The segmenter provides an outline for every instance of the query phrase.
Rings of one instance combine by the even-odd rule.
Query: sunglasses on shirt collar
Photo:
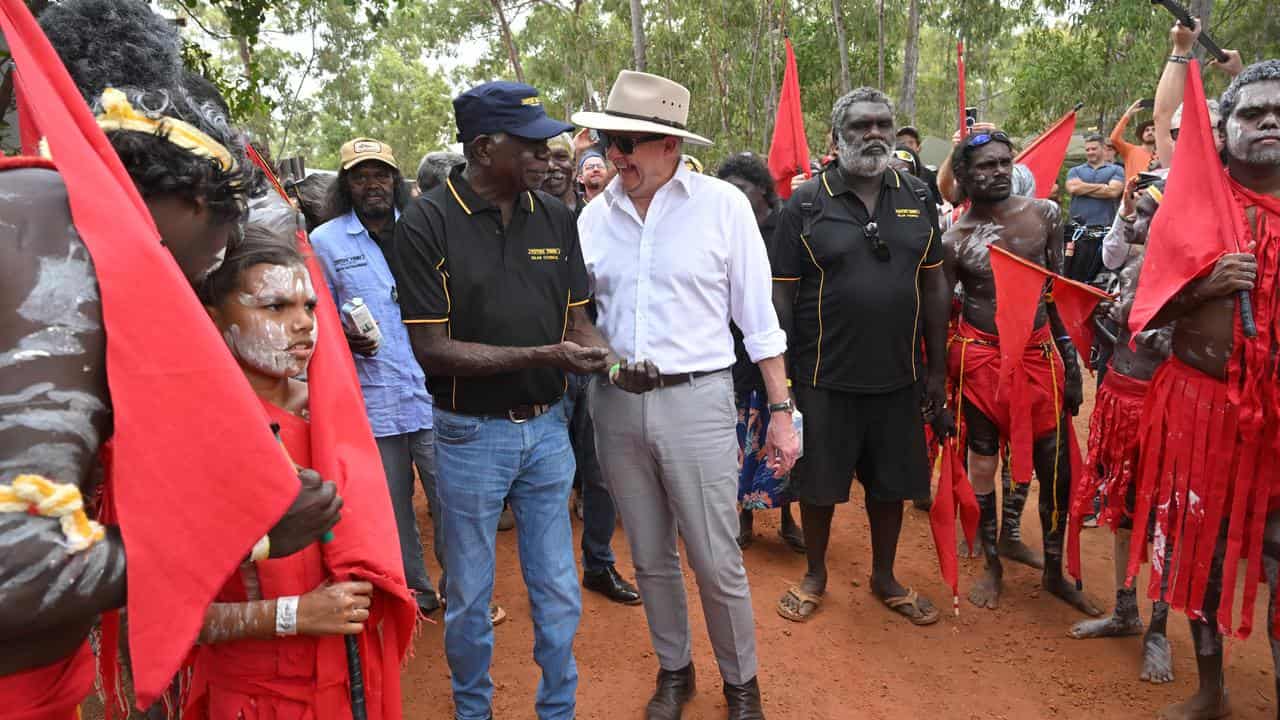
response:
[[[638,136],[625,136],[615,135],[602,131],[597,131],[598,138],[605,150],[612,146],[617,148],[622,154],[633,154],[638,145],[665,139],[667,135],[655,134],[649,134]]]
[[[890,251],[888,246],[880,237],[878,233],[878,224],[873,221],[863,227],[864,235],[871,243],[873,253],[878,261],[887,263],[890,259]]]

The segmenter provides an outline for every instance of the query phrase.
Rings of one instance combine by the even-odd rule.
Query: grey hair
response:
[[[447,151],[429,152],[423,157],[419,165],[416,176],[419,188],[424,191],[442,183],[457,165],[466,165],[466,159],[460,154]]]
[[[893,101],[884,93],[878,89],[867,86],[863,86],[855,89],[842,96],[834,103],[831,116],[831,126],[833,130],[839,128],[849,107],[856,103],[865,102],[883,104],[888,107],[891,113],[894,111]]]
[[[1239,98],[1240,91],[1246,86],[1259,82],[1271,80],[1280,80],[1280,59],[1272,59],[1259,62],[1249,66],[1236,76],[1221,96],[1220,103],[1221,121],[1225,122],[1233,113]]]
[[[1220,111],[1220,105],[1218,101],[1213,99],[1207,99],[1206,105],[1210,119],[1211,126],[1217,126],[1222,118]],[[1180,129],[1183,115],[1183,106],[1181,103],[1170,118],[1170,129]]]

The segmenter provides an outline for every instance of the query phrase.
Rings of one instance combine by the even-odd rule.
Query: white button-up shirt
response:
[[[735,355],[729,324],[731,318],[743,332],[745,348],[754,363],[786,352],[786,334],[781,330],[771,301],[772,283],[769,259],[748,199],[735,187],[713,177],[692,173],[681,162],[674,177],[656,192],[643,221],[616,177],[582,212],[578,222],[581,244],[598,311],[597,326],[615,351],[627,361],[651,360],[663,374],[720,370],[734,365]]]

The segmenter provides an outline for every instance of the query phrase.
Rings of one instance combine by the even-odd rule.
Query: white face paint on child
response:
[[[233,354],[245,370],[277,378],[295,377],[305,371],[313,352],[317,333],[314,310],[317,300],[309,275],[303,265],[277,265],[264,263],[251,266],[241,273],[239,288],[219,304],[214,320]]]

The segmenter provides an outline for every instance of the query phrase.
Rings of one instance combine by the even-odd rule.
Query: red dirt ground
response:
[[[1075,641],[1065,632],[1081,615],[1040,590],[1038,571],[1006,563],[1006,590],[998,611],[977,610],[962,597],[960,618],[950,614],[950,591],[941,580],[926,514],[908,508],[898,555],[897,575],[947,611],[934,627],[916,628],[886,610],[868,593],[869,533],[859,499],[837,511],[829,560],[830,584],[824,605],[812,621],[802,625],[783,620],[773,610],[779,595],[804,575],[804,560],[777,539],[777,513],[757,515],[755,544],[745,552],[756,616],[764,706],[770,720],[817,719],[917,719],[1153,718],[1164,705],[1187,697],[1195,688],[1194,656],[1184,616],[1174,612],[1169,623],[1175,658],[1176,682],[1158,687],[1139,681],[1140,638]],[[643,608],[616,606],[595,593],[584,592],[582,622],[575,648],[579,668],[578,717],[582,720],[641,718],[658,665],[649,643]],[[499,533],[497,598],[511,618],[496,630],[494,715],[505,720],[531,720],[539,670],[532,660],[532,630],[527,597],[519,571],[514,532]],[[1266,603],[1259,603],[1254,637],[1228,645],[1227,681],[1237,720],[1274,716],[1271,654],[1263,631]],[[452,707],[441,625],[425,625],[403,679],[405,718],[450,718]],[[725,707],[692,573],[687,578],[699,691],[684,713],[688,720],[723,719]],[[1112,537],[1106,529],[1085,530],[1083,547],[1086,588],[1108,610],[1113,600]],[[1040,533],[1034,487],[1023,524],[1027,542],[1038,548]],[[635,577],[621,527],[613,539],[620,572]],[[960,561],[962,596],[979,575],[981,560]],[[1076,425],[1084,440],[1092,397],[1091,391]],[[431,538],[425,506],[418,507],[423,538]],[[1140,603],[1145,618],[1151,606]]]

